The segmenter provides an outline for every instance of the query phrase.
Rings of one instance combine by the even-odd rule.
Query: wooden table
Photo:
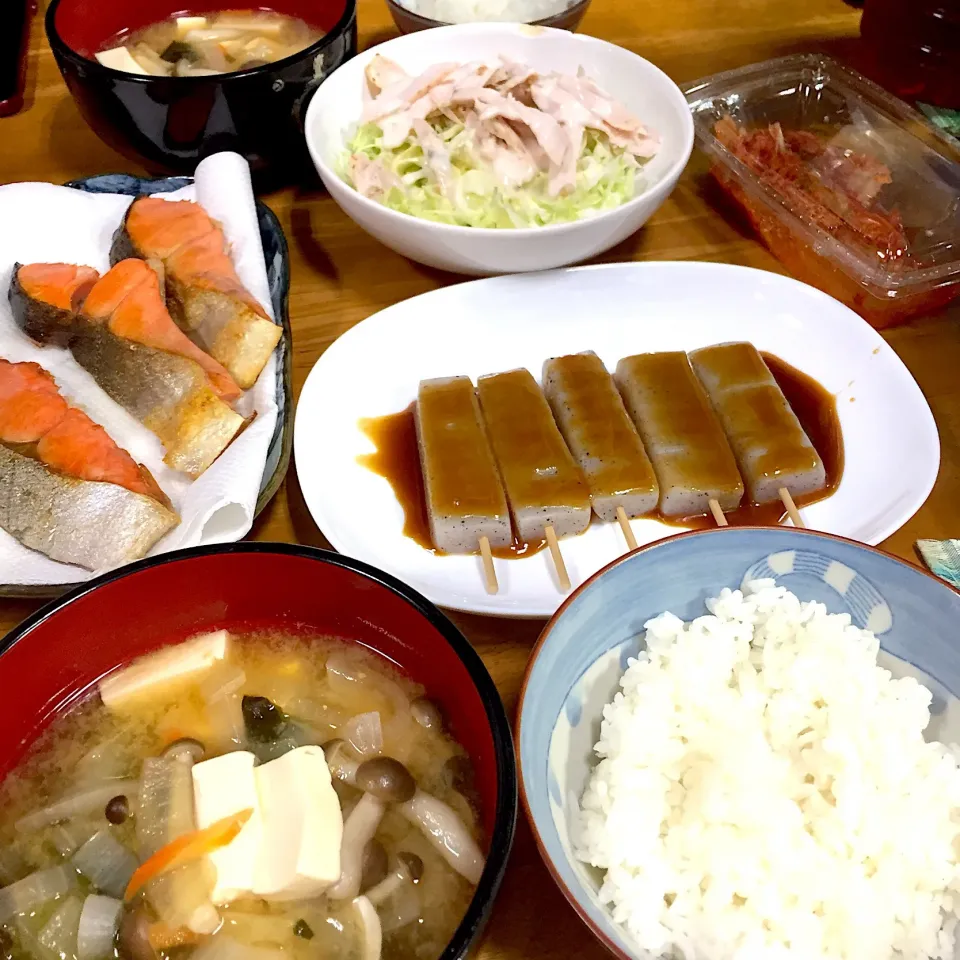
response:
[[[856,60],[859,13],[835,0],[594,0],[581,31],[621,44],[655,62],[680,83],[715,72],[786,53],[820,51]],[[297,395],[310,368],[329,344],[352,325],[392,303],[460,279],[408,261],[378,244],[349,220],[325,194],[312,188],[293,188],[264,198],[279,216],[290,242],[293,269],[290,311],[294,334],[294,385]],[[99,141],[82,121],[59,76],[38,16],[33,24],[26,107],[20,115],[0,121],[0,181],[43,180],[55,182],[117,170],[141,173]],[[911,561],[916,538],[960,536],[960,308],[943,315],[890,333],[888,339],[919,382],[934,411],[943,444],[941,473],[935,490],[921,511],[884,546]],[[606,956],[563,900],[540,861],[522,816],[512,861],[480,954],[487,959]],[[737,263],[778,271],[778,265],[753,238],[720,217],[703,196],[700,181],[689,171],[664,205],[642,231],[602,258],[608,261],[698,259]],[[526,660],[542,624],[454,614],[453,618],[482,654],[497,684],[509,713],[513,713]],[[306,511],[293,465],[282,488],[254,526],[252,538],[328,546]],[[361,48],[391,37],[395,32],[383,0],[359,0]],[[26,601],[0,601],[0,634],[6,631],[38,606]]]

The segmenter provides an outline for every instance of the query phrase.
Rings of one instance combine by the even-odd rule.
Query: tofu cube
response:
[[[217,875],[211,900],[218,905],[253,896],[273,901],[304,899],[316,896],[339,879],[343,821],[340,803],[321,747],[306,745],[258,767],[252,753],[238,750],[193,766],[194,801],[198,828],[204,828],[221,819],[248,808],[255,812],[231,843],[208,855]]]
[[[208,25],[208,21],[206,17],[200,16],[189,16],[185,17],[177,17],[176,20],[178,35],[178,39],[183,40],[187,33],[193,30],[198,30],[205,29]]]
[[[143,75],[148,75],[148,71],[132,56],[126,47],[119,47],[97,53],[95,58],[103,65],[114,70]]]
[[[339,879],[341,870],[340,857],[343,823],[341,808],[322,749],[317,746],[303,746],[259,767],[255,771],[263,819],[263,839],[255,874],[254,894],[269,900],[290,900],[317,896]]]
[[[111,711],[120,713],[134,711],[147,705],[161,695],[168,696],[178,688],[198,682],[207,671],[227,657],[229,649],[229,635],[227,631],[218,631],[197,637],[175,646],[165,648],[137,660],[129,666],[107,677],[98,684],[102,703]]]
[[[246,751],[235,751],[197,764],[192,768],[195,811],[198,828],[203,829],[221,819],[249,808],[254,812],[234,840],[208,856],[216,872],[216,882],[210,899],[219,906],[252,895],[255,885],[255,876],[263,839],[263,816],[257,788],[254,754]]]

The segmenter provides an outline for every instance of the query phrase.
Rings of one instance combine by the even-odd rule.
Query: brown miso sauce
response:
[[[844,467],[844,450],[836,398],[814,379],[771,353],[760,352],[763,358],[824,464],[827,482],[823,489],[794,498],[798,507],[806,506],[831,496],[839,486]],[[746,504],[724,515],[730,526],[765,525],[778,525],[786,519],[786,513],[780,500],[765,505]],[[658,518],[665,524],[687,528],[702,529],[716,526],[713,517],[709,515],[686,518]]]
[[[493,556],[502,559],[520,559],[526,557],[532,556],[546,548],[547,544],[546,540],[539,540],[535,542],[521,542],[514,533],[514,538],[512,544],[507,547],[494,547],[490,549]]]
[[[360,428],[376,447],[375,452],[357,457],[360,464],[388,481],[404,512],[403,534],[425,549],[439,555],[444,554],[433,545],[430,532],[415,424],[415,403],[411,403],[404,411],[376,418],[366,418],[359,421]],[[546,547],[546,540],[533,543],[523,543],[515,538],[511,546],[492,549],[493,556],[504,559],[517,559],[534,555]]]
[[[414,417],[415,403],[403,410],[383,417],[362,419],[358,426],[377,448],[374,453],[358,456],[358,463],[387,479],[404,511],[403,533],[425,549],[440,554],[432,542],[427,514]],[[841,479],[844,467],[844,450],[836,398],[815,380],[774,355],[762,352],[765,361],[823,462],[827,479],[826,488],[795,498],[798,508],[827,498],[834,493]],[[781,523],[787,517],[783,505],[777,501],[765,505],[745,504],[725,515],[730,526],[764,525],[771,526]],[[517,559],[533,555],[545,548],[546,542],[522,543],[516,539],[510,547],[493,549],[493,556],[504,559]],[[716,526],[711,514],[680,519],[654,515],[666,525],[687,528],[702,529]]]
[[[366,418],[359,421],[359,427],[377,448],[373,453],[360,455],[357,460],[363,466],[388,480],[404,512],[403,534],[426,549],[434,550],[429,528],[416,432],[414,402],[401,412],[376,418]]]
[[[837,408],[837,397],[826,390],[819,382],[772,354],[762,352],[762,356],[823,462],[828,482],[824,490],[808,495],[814,498],[803,502],[810,503],[824,499],[835,491],[842,477],[845,463],[843,439]]]
[[[416,414],[421,453],[421,464],[429,464],[429,472],[423,471],[424,488],[428,496],[428,514],[431,507],[440,515],[507,516],[508,508],[502,483],[479,416],[478,403],[472,382],[467,377],[456,377],[420,385]]]
[[[624,407],[614,381],[599,357],[591,353],[581,353],[553,359],[544,369],[544,392],[554,412],[554,417],[575,457],[584,450],[601,465],[594,467],[588,481],[591,491],[598,496],[622,497],[639,494],[650,494],[656,487],[656,477],[637,433]],[[552,383],[552,388],[547,388],[548,378]],[[566,426],[562,421],[567,416]]]
[[[477,394],[493,452],[499,466],[503,484],[512,505],[544,507],[559,504],[590,509],[589,487],[561,435],[541,388],[525,368],[479,378],[477,386]]]

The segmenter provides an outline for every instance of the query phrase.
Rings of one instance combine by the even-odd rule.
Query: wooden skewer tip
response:
[[[544,531],[547,542],[557,573],[560,587],[563,592],[568,592],[571,588],[571,583],[567,569],[560,550],[558,540],[552,525],[546,525]]]
[[[708,500],[710,510],[718,527],[725,527],[729,525],[727,520],[718,502],[714,497]]]
[[[493,560],[489,539],[485,536],[481,536],[479,542],[485,585],[487,593],[492,594],[498,594],[499,587]]]
[[[779,489],[778,493],[787,511],[789,517],[795,527],[805,529],[805,524],[800,516],[799,511],[789,491],[785,486]]]
[[[628,547],[630,551],[638,549],[638,543],[630,525],[628,516],[622,506],[618,506],[616,509],[617,518]]]

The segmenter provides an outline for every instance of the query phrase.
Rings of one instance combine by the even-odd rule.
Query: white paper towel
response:
[[[163,464],[163,450],[157,438],[105,394],[64,348],[35,346],[14,324],[6,296],[0,296],[0,356],[12,361],[35,361],[51,372],[67,401],[88,413],[124,449],[149,468],[181,517],[181,523],[153,547],[150,555],[184,547],[239,540],[250,530],[270,441],[276,424],[276,353],[270,359],[253,388],[241,399],[238,410],[246,416],[256,410],[256,418],[202,476],[193,481]],[[102,273],[108,271],[111,240],[133,198],[119,195],[93,194],[45,183],[17,183],[0,187],[0,291],[7,291],[14,263],[63,262],[90,265]],[[220,153],[207,158],[197,167],[194,184],[179,191],[159,195],[166,199],[196,200],[222,225],[241,281],[273,316],[249,170],[246,160],[234,153]],[[79,582],[93,575],[79,567],[59,563],[26,548],[0,528],[0,584],[34,585]]]

